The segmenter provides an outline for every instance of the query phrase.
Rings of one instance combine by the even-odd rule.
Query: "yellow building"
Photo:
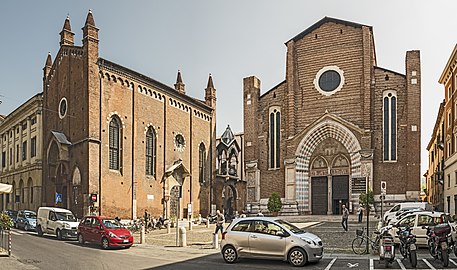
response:
[[[0,145],[1,149],[0,162],[0,182],[13,185],[13,194],[4,194],[0,196],[0,208],[3,210],[10,209],[17,210],[26,209],[36,211],[41,204],[42,188],[42,163],[41,159],[42,127],[42,107],[43,95],[40,93],[31,98],[8,115],[0,119]]]

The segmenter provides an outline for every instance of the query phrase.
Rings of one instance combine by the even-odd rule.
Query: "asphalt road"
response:
[[[128,249],[103,250],[97,245],[80,245],[75,241],[59,241],[53,236],[38,237],[35,233],[13,230],[13,258],[0,258],[0,270],[19,269],[60,269],[157,269],[161,270],[174,269],[198,270],[203,269],[231,270],[236,269],[295,269],[286,262],[278,261],[251,259],[241,259],[234,265],[226,264],[219,253],[214,250],[199,250],[194,247],[188,248],[159,247],[138,245]],[[346,269],[357,270],[376,270],[384,268],[376,256],[356,256],[352,254],[327,254],[320,262],[307,264],[303,269],[322,270]],[[433,260],[425,249],[420,249],[418,253],[418,265],[416,269],[443,269],[441,262]],[[396,252],[397,259],[389,269],[413,269],[407,260],[401,260],[401,256]],[[448,269],[457,269],[457,258],[452,254]],[[15,264],[7,263],[6,259]]]

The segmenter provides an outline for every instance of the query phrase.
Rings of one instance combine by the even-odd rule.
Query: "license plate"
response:
[[[385,258],[391,258],[391,256],[390,252],[386,252],[384,255]]]
[[[123,243],[128,243],[130,241],[126,240],[123,240]]]
[[[411,252],[412,250],[416,250],[416,245],[415,244],[411,244],[410,247]]]

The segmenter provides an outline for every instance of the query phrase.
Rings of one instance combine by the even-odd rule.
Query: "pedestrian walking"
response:
[[[343,204],[342,207],[342,221],[341,223],[343,228],[347,233],[348,229],[348,219],[349,213],[348,209],[347,209],[345,204]]]
[[[363,208],[360,206],[359,206],[357,214],[358,214],[358,222],[360,223],[362,222],[363,214]]]
[[[223,226],[225,222],[225,218],[223,214],[218,210],[217,209],[216,216],[216,227],[215,234],[218,234],[219,230],[223,233]]]

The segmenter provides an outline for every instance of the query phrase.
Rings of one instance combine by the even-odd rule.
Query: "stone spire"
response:
[[[179,69],[178,72],[177,77],[176,84],[174,84],[175,90],[176,90],[181,93],[184,94],[185,94],[185,84],[183,83],[181,73]]]
[[[70,19],[68,15],[65,20],[63,28],[61,32],[60,33],[60,46],[64,45],[68,45],[73,46],[74,44],[74,34],[71,30]]]
[[[90,25],[95,27],[95,24],[94,19],[92,14],[92,10],[90,8],[86,19],[85,25]]]
[[[211,73],[210,72],[208,80],[207,87],[205,90],[205,102],[206,104],[214,109],[215,109],[216,105],[216,90],[214,87],[213,81]]]
[[[44,68],[43,69],[43,80],[47,77],[51,69],[52,65],[52,60],[50,52],[49,51],[47,57]]]

